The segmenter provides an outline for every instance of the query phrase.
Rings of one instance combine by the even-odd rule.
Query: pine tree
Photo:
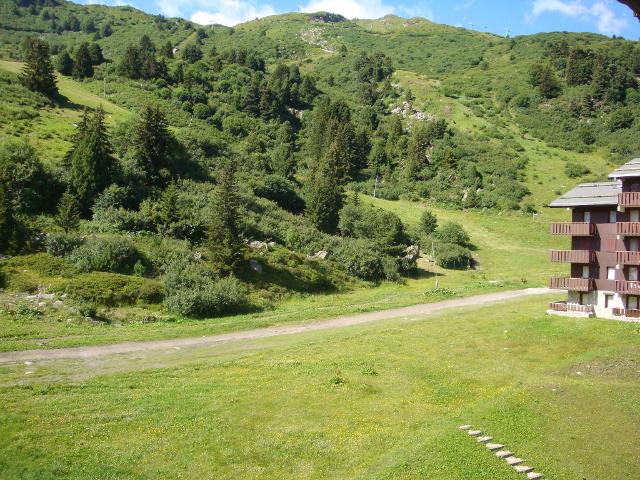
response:
[[[89,117],[86,111],[75,135],[72,149],[69,155],[70,164],[69,181],[69,188],[77,199],[83,212],[87,213],[91,207],[96,196],[106,188],[113,180],[115,165],[104,118],[104,111],[100,105],[93,116]]]
[[[139,164],[145,171],[150,178],[151,182],[156,184],[160,183],[169,176],[169,157],[173,139],[168,129],[168,123],[164,114],[160,107],[156,106],[146,105],[142,110],[138,121],[134,128],[133,137],[136,158]]]
[[[8,190],[3,183],[0,183],[0,253],[16,253],[21,245],[20,225],[13,215],[13,210]]]
[[[239,268],[244,258],[244,245],[240,235],[240,217],[239,213],[240,203],[236,178],[235,164],[231,161],[227,161],[223,166],[220,172],[211,223],[208,230],[207,241],[208,248],[212,261],[218,270],[225,274],[236,272]]]
[[[327,233],[335,233],[339,222],[339,212],[343,205],[343,190],[339,180],[338,166],[340,155],[338,144],[334,142],[329,147],[323,159],[316,164],[314,171],[309,178],[307,188],[306,216],[313,225],[320,230]]]
[[[42,93],[50,97],[54,97],[58,92],[54,71],[49,52],[49,47],[45,42],[39,39],[31,38],[26,43],[25,64],[19,78],[22,84],[28,89]]]
[[[63,229],[63,231],[67,233],[71,231],[77,230],[80,222],[80,207],[76,198],[68,191],[63,194],[58,205],[58,208],[55,220],[56,225]]]
[[[279,128],[276,137],[276,144],[271,155],[271,165],[273,172],[285,178],[291,178],[295,170],[295,159],[293,156],[293,131],[289,122],[284,122]]]
[[[88,43],[82,43],[75,53],[72,75],[75,79],[82,79],[93,76],[94,71]]]
[[[60,74],[68,76],[71,75],[73,70],[73,61],[67,50],[63,50],[62,52],[57,55],[56,62],[56,68]]]
[[[141,64],[142,60],[139,48],[134,45],[129,45],[126,50],[118,67],[119,73],[124,76],[133,79],[137,79],[141,77]]]
[[[102,50],[99,44],[94,42],[90,44],[88,48],[89,50],[89,54],[91,61],[92,65],[99,65],[104,62],[104,58]]]
[[[561,93],[562,89],[554,72],[551,64],[546,64],[540,72],[538,87],[541,95],[546,98],[555,98]]]

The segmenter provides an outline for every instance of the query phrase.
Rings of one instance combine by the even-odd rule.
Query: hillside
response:
[[[10,231],[0,249],[7,258],[0,262],[5,322],[19,316],[24,322],[9,329],[14,348],[35,346],[38,338],[75,345],[86,335],[111,340],[263,326],[265,311],[276,322],[411,303],[483,290],[545,284],[547,276],[562,267],[546,263],[548,248],[561,246],[565,240],[547,236],[548,223],[565,215],[544,207],[550,200],[577,182],[602,178],[612,167],[640,153],[640,46],[635,42],[589,34],[551,33],[510,39],[415,19],[388,16],[377,20],[350,21],[331,14],[289,14],[264,18],[228,28],[148,15],[131,8],[75,4],[59,0],[35,1],[2,0],[0,28],[0,169],[3,227]],[[37,48],[45,49],[57,71],[57,95],[34,91],[20,74]],[[66,298],[63,311],[46,304],[20,314],[29,293]],[[406,248],[417,244],[424,253],[417,259]],[[437,226],[424,221],[425,210],[435,214]],[[201,318],[219,318],[203,325]]]

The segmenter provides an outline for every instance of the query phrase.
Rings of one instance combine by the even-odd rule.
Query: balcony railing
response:
[[[551,250],[551,262],[570,263],[587,264],[593,262],[595,259],[595,252],[591,250]]]
[[[624,294],[640,295],[640,281],[634,281],[616,280],[615,284],[616,288],[616,292]]]
[[[551,234],[554,235],[589,236],[593,236],[595,233],[595,224],[587,222],[562,222],[558,223],[551,223]]]
[[[614,308],[613,307],[612,312],[614,316],[621,316],[633,318],[640,318],[640,310],[636,309]]]
[[[588,292],[593,290],[593,278],[579,278],[557,277],[551,277],[550,280],[550,285],[549,283],[551,289],[557,289],[574,291],[583,292]]]
[[[618,235],[629,236],[640,236],[640,222],[618,222],[616,229]]]
[[[573,303],[561,302],[552,302],[548,305],[550,310],[565,312],[577,312],[591,314],[595,314],[594,305],[582,305]]]
[[[640,207],[640,192],[624,192],[618,194],[618,202],[619,206],[624,207]]]
[[[634,251],[616,251],[616,263],[620,265],[640,265],[640,252]]]

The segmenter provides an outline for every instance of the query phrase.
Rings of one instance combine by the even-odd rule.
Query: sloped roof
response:
[[[588,183],[580,184],[549,204],[550,207],[567,207],[590,206],[604,206],[617,205],[618,201],[618,195],[621,191],[621,185],[617,182],[598,182],[594,183]]]
[[[610,175],[609,173],[609,178],[613,178],[615,179],[619,178],[636,177],[640,177],[640,158],[636,158],[626,163],[614,171]]]

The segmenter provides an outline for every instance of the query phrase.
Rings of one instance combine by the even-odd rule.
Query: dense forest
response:
[[[4,256],[0,280],[8,290],[33,292],[42,287],[74,297],[85,316],[93,317],[102,306],[141,304],[186,316],[207,317],[267,307],[286,294],[334,291],[358,282],[400,281],[415,270],[418,247],[435,252],[437,264],[448,269],[472,267],[473,240],[458,223],[442,222],[426,210],[418,227],[407,228],[396,214],[363,203],[360,195],[427,200],[447,208],[535,212],[540,206],[529,203],[524,170],[529,160],[515,133],[529,135],[571,152],[604,151],[613,164],[640,153],[640,44],[588,34],[549,34],[511,39],[433,24],[424,20],[394,18],[354,22],[334,14],[294,14],[253,21],[234,28],[199,26],[187,21],[147,15],[128,7],[82,6],[58,0],[3,0],[0,6],[0,53],[7,64],[22,62],[19,73],[0,69],[3,96],[0,109],[0,251]],[[397,82],[397,76],[407,71],[430,78],[435,98],[456,99],[488,123],[476,130],[417,99],[410,87]],[[102,97],[106,105],[79,106],[64,95],[60,86],[70,84]],[[578,179],[591,173],[581,164],[567,163],[567,176]],[[39,122],[54,122],[35,139],[33,132]],[[77,121],[62,113],[75,110]]]

